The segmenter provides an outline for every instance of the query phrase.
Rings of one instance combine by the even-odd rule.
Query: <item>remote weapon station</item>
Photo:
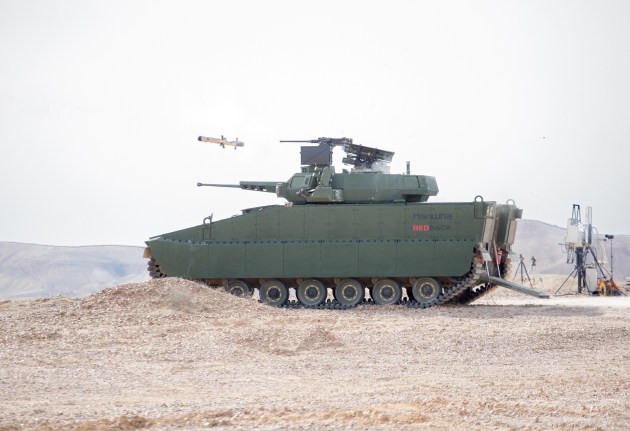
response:
[[[250,296],[257,290],[261,301],[274,306],[297,306],[331,308],[348,308],[366,302],[382,305],[402,304],[424,308],[448,302],[470,303],[497,284],[539,297],[546,297],[542,293],[505,280],[517,222],[523,213],[511,200],[504,204],[486,201],[478,195],[472,202],[454,203],[427,203],[428,198],[438,194],[436,179],[427,175],[390,174],[388,165],[395,153],[355,144],[349,138],[320,138],[306,141],[283,141],[312,144],[301,147],[301,170],[285,182],[242,181],[236,185],[198,183],[198,186],[229,187],[272,193],[286,201],[284,205],[273,205],[242,210],[242,214],[221,221],[206,217],[200,225],[154,237],[147,241],[144,256],[149,259],[149,272],[153,278],[172,276],[201,281],[211,286],[223,286],[228,292],[240,296]],[[342,161],[352,169],[337,173],[331,163],[334,147],[341,147],[347,156]],[[296,300],[290,293],[294,288]]]

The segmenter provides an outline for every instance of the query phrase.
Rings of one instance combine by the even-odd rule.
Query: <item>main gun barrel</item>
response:
[[[240,184],[216,184],[202,183],[198,182],[197,185],[199,187],[203,186],[214,187],[235,188],[239,188],[245,190],[261,191],[263,192],[276,193],[276,189],[278,184],[282,184],[282,182],[276,181],[267,182],[263,181],[240,181]]]

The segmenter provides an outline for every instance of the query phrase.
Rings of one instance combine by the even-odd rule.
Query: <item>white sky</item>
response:
[[[299,167],[299,144],[279,144],[279,139],[312,139],[319,136],[352,137],[356,143],[396,151],[391,171],[402,173],[410,159],[413,173],[436,176],[441,193],[432,201],[472,201],[477,194],[502,203],[512,197],[524,211],[524,217],[564,226],[574,203],[593,206],[594,223],[601,233],[629,234],[630,194],[630,1],[269,1],[62,1],[0,0],[0,240],[61,245],[114,244],[140,245],[151,236],[200,223],[212,212],[216,220],[238,213],[242,208],[282,202],[273,195],[238,190],[197,188],[196,181],[234,183],[240,180],[287,180]],[[243,140],[247,146],[236,151],[196,141],[197,135],[221,136]]]

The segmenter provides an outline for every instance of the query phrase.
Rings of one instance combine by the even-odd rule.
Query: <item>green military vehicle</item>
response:
[[[427,203],[429,197],[437,195],[438,187],[434,176],[411,175],[407,164],[407,174],[390,174],[388,165],[395,153],[355,144],[349,138],[320,138],[308,141],[286,141],[312,144],[301,147],[301,171],[284,182],[241,181],[238,185],[198,183],[198,186],[230,187],[272,193],[285,200],[284,204],[244,209],[241,214],[221,221],[206,217],[200,225],[154,237],[147,241],[144,256],[149,259],[149,272],[153,278],[172,276],[201,281],[212,286],[223,286],[228,292],[240,296],[252,296],[256,290],[261,301],[274,306],[299,306],[325,308],[349,308],[366,302],[381,305],[403,304],[423,308],[444,303],[469,303],[496,285],[501,285],[543,298],[541,293],[504,280],[509,267],[509,256],[521,210],[512,201],[502,204],[486,201],[479,195],[470,202],[446,203]],[[332,164],[332,155],[334,147],[342,147],[346,154],[343,163],[352,167],[337,174]]]

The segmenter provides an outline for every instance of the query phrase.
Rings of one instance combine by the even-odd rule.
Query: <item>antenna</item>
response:
[[[585,213],[585,218],[586,224],[582,224],[581,212],[580,205],[573,203],[572,214],[567,223],[567,232],[564,245],[567,252],[567,263],[575,265],[573,270],[557,290],[556,294],[560,291],[569,278],[577,276],[577,293],[580,294],[585,288],[587,293],[594,294],[598,294],[598,269],[604,279],[607,278],[606,274],[610,274],[602,265],[601,261],[597,257],[595,247],[593,245],[592,207],[587,207]]]

